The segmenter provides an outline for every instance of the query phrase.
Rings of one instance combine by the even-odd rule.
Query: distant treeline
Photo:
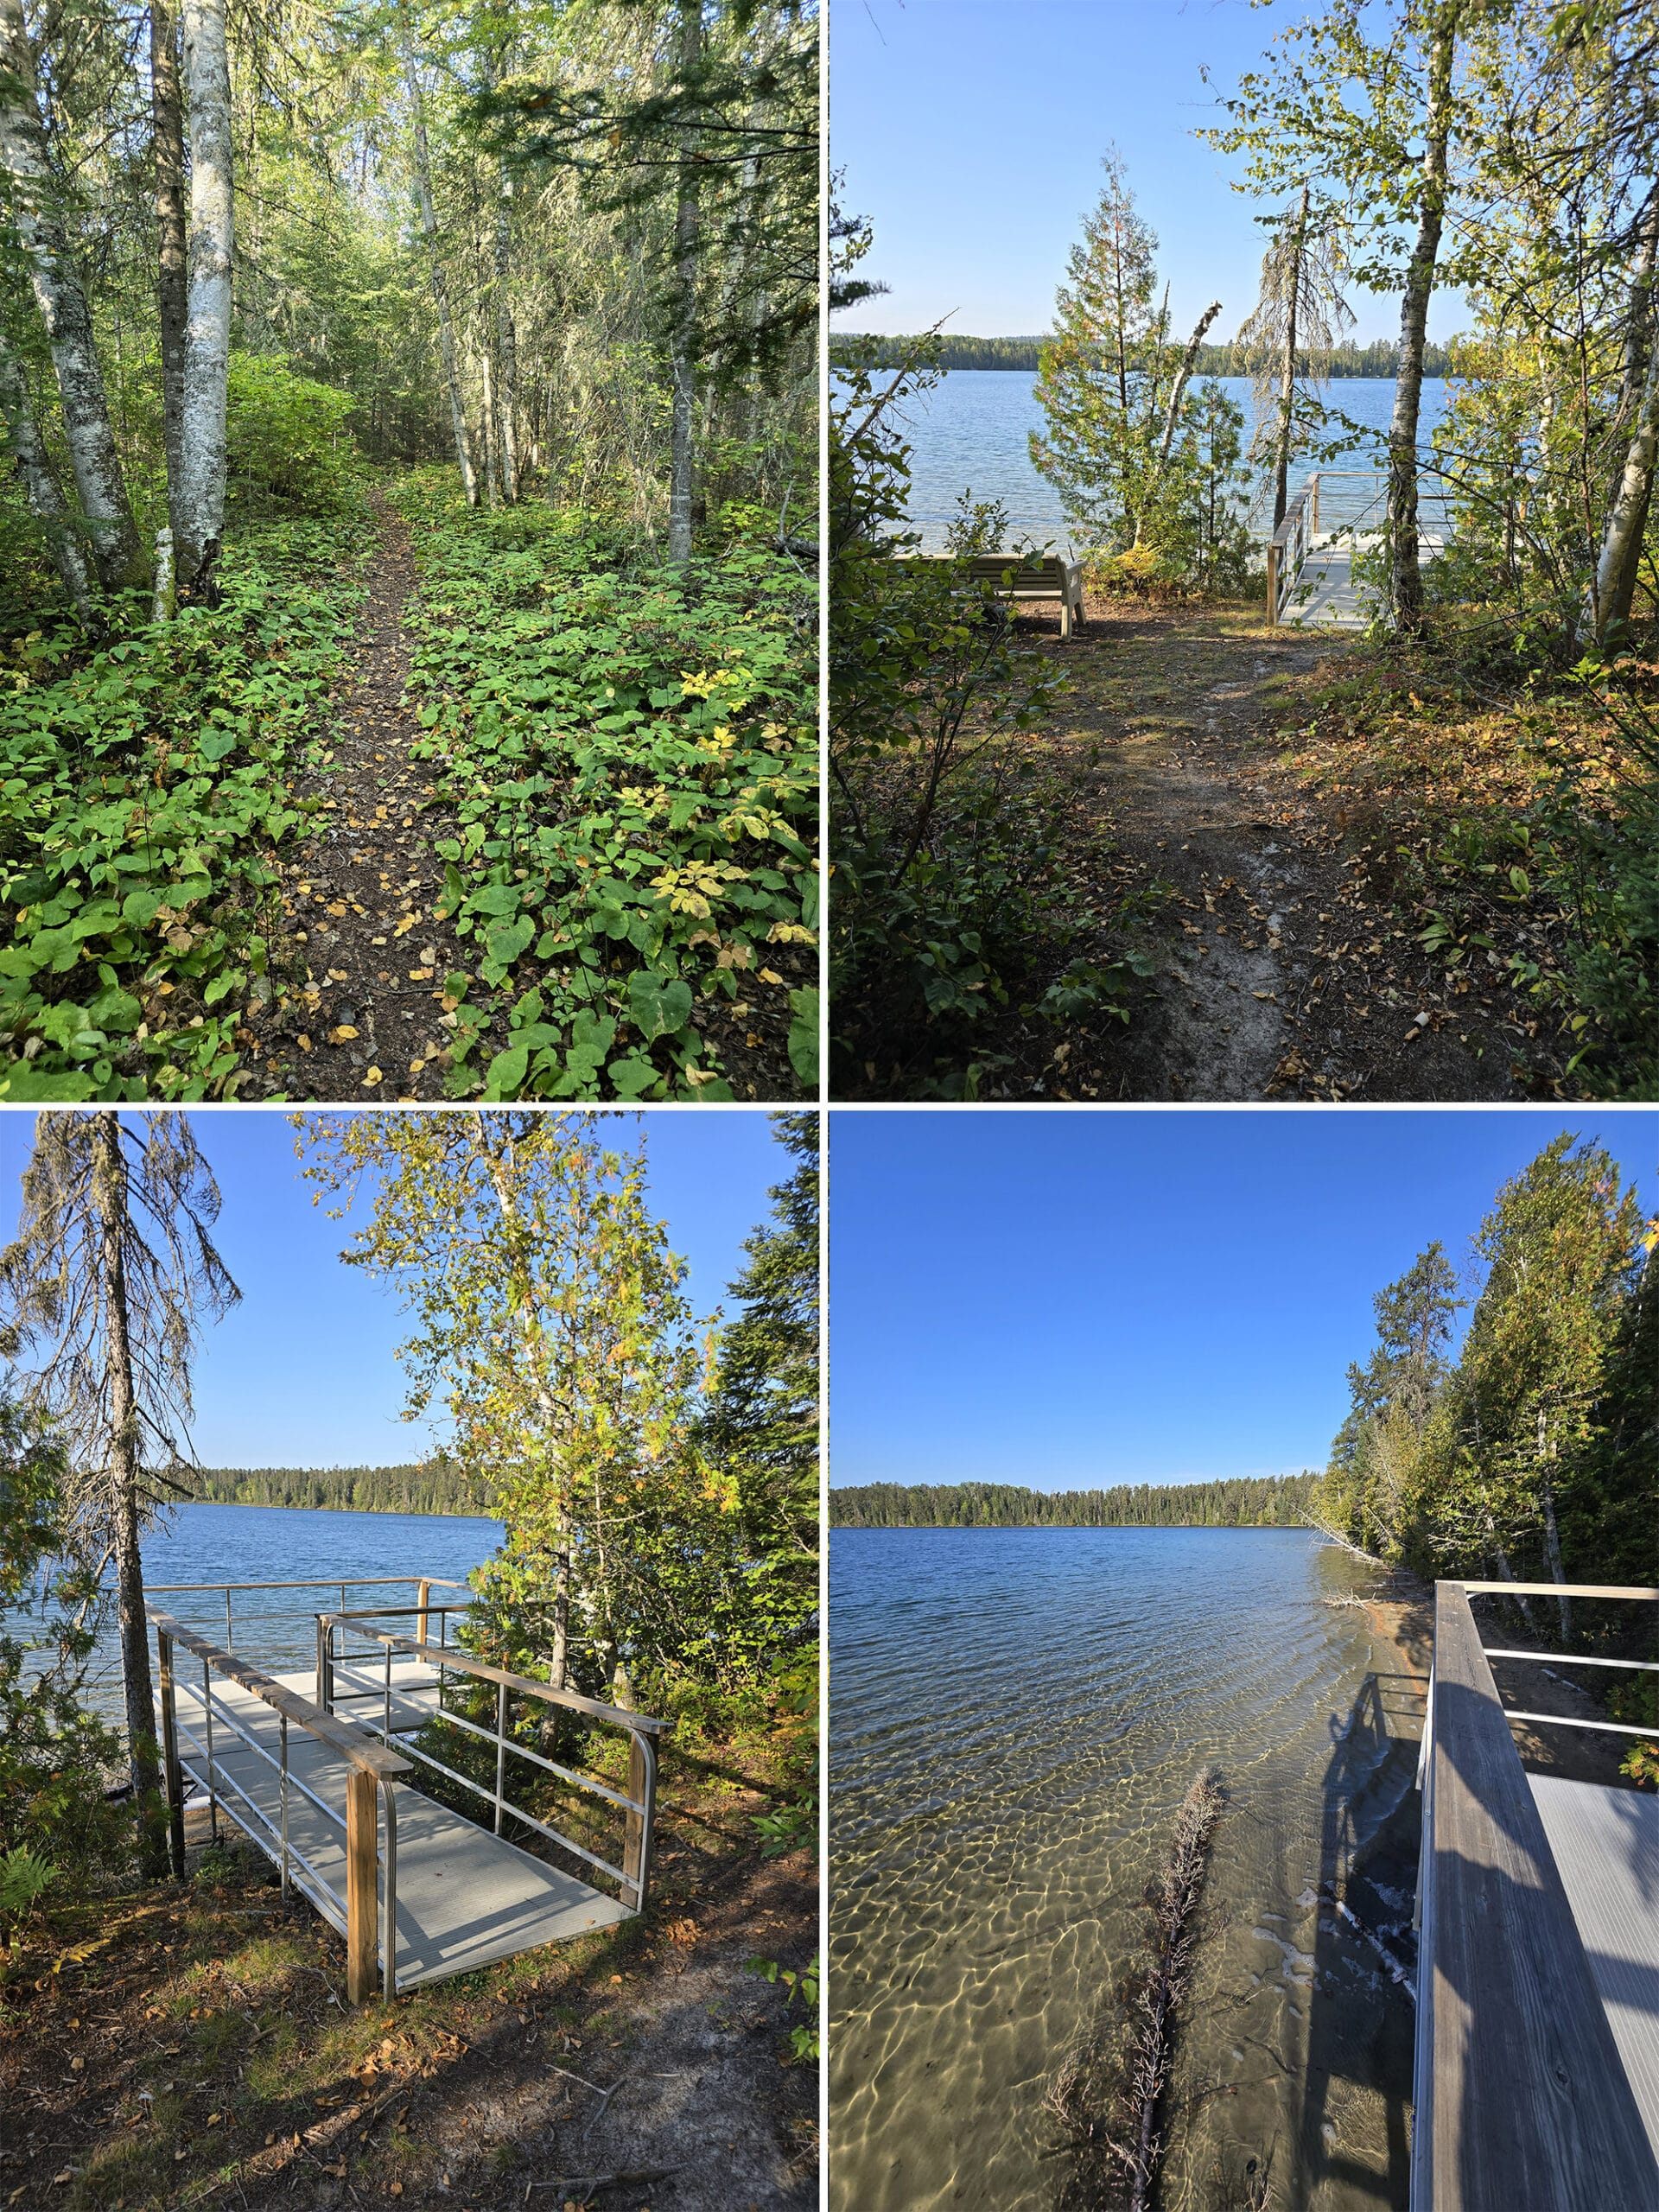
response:
[[[947,369],[1015,370],[1036,372],[1043,336],[984,339],[947,335],[939,340],[943,363]],[[1298,353],[1298,373],[1303,375],[1392,379],[1396,372],[1397,340],[1382,339],[1363,346],[1348,340],[1336,348]],[[1201,377],[1240,377],[1250,374],[1250,363],[1243,349],[1230,342],[1201,346],[1196,372]],[[1451,349],[1429,343],[1425,348],[1424,375],[1443,378],[1453,372]],[[876,339],[880,365],[897,366],[910,340],[896,337]],[[838,334],[831,339],[831,358],[854,345],[868,342]]]
[[[1014,1485],[978,1483],[932,1486],[882,1483],[831,1489],[829,1493],[832,1528],[945,1528],[1054,1526],[1137,1526],[1288,1527],[1308,1525],[1307,1504],[1314,1478],[1306,1474],[1279,1478],[1236,1478],[1170,1485],[1121,1485],[1106,1489],[1047,1493]]]
[[[426,1514],[477,1515],[491,1510],[487,1487],[442,1459],[422,1464],[317,1469],[214,1469],[197,1471],[191,1482],[193,1494],[203,1501],[284,1507]]]

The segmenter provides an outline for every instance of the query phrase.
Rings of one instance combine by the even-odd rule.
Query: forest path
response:
[[[1352,823],[1279,765],[1282,729],[1312,719],[1313,694],[1339,677],[1345,641],[1268,626],[1258,609],[1232,606],[1160,609],[1090,599],[1085,626],[1063,644],[1052,621],[1045,645],[1072,681],[1043,746],[1075,791],[1074,817],[1113,839],[1133,878],[1172,887],[1147,932],[1154,974],[1126,1030],[1103,1021],[1098,1034],[1071,1033],[1069,1052],[1045,1072],[1046,1095],[1152,1100],[1491,1100],[1552,1095],[1531,1038],[1536,1014],[1493,977],[1452,976],[1415,943],[1410,922],[1349,846]]]
[[[378,493],[372,494],[378,532],[366,567],[366,596],[353,657],[331,702],[332,732],[315,766],[296,780],[297,795],[321,800],[317,830],[287,850],[281,861],[285,966],[296,981],[266,1027],[262,1095],[345,1101],[409,1102],[443,1098],[453,1032],[469,1017],[444,990],[448,975],[468,968],[468,947],[432,914],[445,874],[435,842],[455,832],[452,817],[434,797],[430,771],[411,751],[423,730],[404,697],[412,658],[402,617],[418,585],[408,526]],[[273,944],[272,972],[283,966]]]

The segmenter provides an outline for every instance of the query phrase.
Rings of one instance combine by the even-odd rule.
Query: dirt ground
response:
[[[757,1956],[803,1970],[817,1946],[817,1870],[804,1852],[768,1861],[754,1848],[748,1818],[769,1802],[743,1776],[709,1768],[697,1793],[664,1793],[652,1911],[639,1920],[383,2004],[346,2009],[342,1945],[301,1900],[283,1907],[265,1863],[253,1853],[205,1856],[207,1815],[192,1815],[192,1878],[54,1913],[31,1926],[0,1991],[0,2205],[87,2212],[174,2212],[209,2205],[334,2212],[367,2206],[499,2212],[526,2205],[610,2212],[803,2212],[817,2203],[817,2067],[798,2060],[789,2037],[806,2007],[747,1966]]]
[[[1564,1054],[1498,969],[1453,976],[1414,942],[1415,922],[1389,897],[1392,855],[1354,841],[1341,810],[1284,766],[1285,729],[1310,718],[1309,696],[1338,675],[1348,640],[1268,628],[1255,607],[1158,607],[1090,597],[1084,625],[1062,643],[1056,618],[1021,613],[1019,626],[1063,665],[1072,687],[1039,743],[1072,786],[1072,838],[1110,842],[1119,890],[1159,892],[1141,946],[1154,969],[1125,1027],[1105,1014],[1065,1033],[1009,1022],[993,1044],[1015,1059],[984,1095],[1110,1100],[1510,1100],[1560,1096]]]
[[[404,520],[383,499],[374,500],[378,534],[365,568],[366,596],[351,662],[335,690],[330,735],[296,783],[296,796],[320,801],[315,833],[280,855],[280,917],[270,935],[271,1000],[245,1010],[244,1039],[256,1071],[240,1096],[409,1103],[478,1092],[491,1057],[508,1044],[508,1010],[528,985],[523,978],[493,992],[477,985],[478,944],[435,913],[445,872],[435,846],[459,831],[435,784],[432,764],[412,757],[423,732],[404,695],[412,660],[404,615],[418,587],[414,550]],[[699,1001],[695,1019],[739,1098],[788,1098],[801,1092],[788,1056],[788,991],[764,990],[747,1001]],[[767,954],[798,987],[817,982],[816,958],[781,946]],[[457,1046],[474,1038],[465,1079],[452,1075]],[[459,996],[448,987],[455,974],[474,978],[473,990]]]

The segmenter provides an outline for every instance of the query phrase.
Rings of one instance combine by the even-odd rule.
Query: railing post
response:
[[[431,1583],[429,1579],[422,1579],[418,1585],[417,1624],[417,1640],[423,1647],[429,1640],[429,1608]]]
[[[373,1995],[378,1963],[377,1875],[377,1815],[378,1792],[374,1770],[353,1766],[346,1777],[346,1994],[350,2005],[367,2003]]]
[[[214,1771],[210,1663],[204,1659],[202,1665],[206,1754],[210,1817],[210,1834],[213,1843],[217,1846],[219,1836]]]
[[[498,1726],[497,1733],[498,1751],[496,1773],[494,1820],[494,1832],[498,1836],[501,1834],[503,1818],[505,1745],[505,1739],[507,1719],[507,1686],[504,1683],[498,1686]]]
[[[1267,550],[1267,580],[1268,626],[1277,626],[1278,594],[1279,549],[1275,542],[1270,541]]]
[[[382,1926],[385,1947],[382,1967],[383,1996],[389,2004],[397,1993],[396,1948],[397,1945],[397,1823],[394,1788],[391,1776],[380,1777],[380,1796],[384,1806],[386,1839],[384,1863],[385,1898]]]
[[[226,1585],[225,1591],[225,1599],[226,1623],[226,1649],[233,1649],[232,1620],[232,1593],[230,1586]]]
[[[1319,474],[1315,472],[1311,480],[1312,531],[1316,537],[1319,532]]]
[[[289,1764],[288,1719],[285,1713],[279,1715],[281,1762],[280,1787],[281,1849],[281,1895],[285,1902],[289,1893]]]
[[[630,1753],[626,1795],[645,1810],[627,1812],[622,1868],[633,1894],[633,1910],[642,1914],[645,1908],[649,1881],[651,1843],[654,1809],[655,1751],[647,1737],[630,1729]]]
[[[185,1872],[182,1775],[178,1752],[173,1669],[172,1637],[158,1630],[159,1692],[162,1725],[164,1786],[168,1820],[170,1866],[175,1878],[182,1881]]]

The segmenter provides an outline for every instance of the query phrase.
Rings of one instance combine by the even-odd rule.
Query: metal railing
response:
[[[401,1734],[404,1751],[493,1806],[494,1834],[502,1835],[505,1818],[514,1819],[618,1881],[633,1913],[644,1912],[648,1895],[658,1765],[654,1739],[665,1722],[494,1668],[454,1648],[397,1635],[372,1625],[380,1614],[318,1615],[317,1704],[331,1711],[340,1680],[358,1684],[357,1696],[377,1695],[382,1700],[381,1736],[391,1744],[395,1702],[401,1695],[391,1672],[394,1655],[410,1656],[438,1670],[436,1704],[425,1717],[486,1742],[495,1750],[494,1789],[487,1789]],[[518,1743],[509,1732],[510,1703],[514,1697],[573,1711],[623,1729],[629,1737],[629,1772],[625,1792]],[[624,1847],[620,1866],[509,1801],[505,1790],[506,1761],[509,1755],[613,1804],[625,1815]],[[445,1707],[442,1693],[450,1671],[496,1687],[494,1725],[489,1728]],[[353,1631],[379,1646],[380,1680],[365,1675],[357,1662],[365,1656],[340,1646]]]
[[[415,1608],[424,1628],[431,1589],[468,1589],[468,1584],[429,1576],[395,1575],[370,1577],[318,1578],[289,1581],[213,1582],[188,1585],[149,1586],[149,1596],[223,1592],[225,1604],[226,1649],[234,1649],[232,1592],[278,1590],[319,1589],[339,1591],[340,1612],[346,1611],[346,1590],[389,1586],[412,1587],[418,1592]]]
[[[1466,1581],[1461,1586],[1466,1595],[1542,1596],[1555,1599],[1579,1598],[1613,1601],[1659,1602],[1659,1588],[1639,1586],[1566,1585],[1553,1583],[1487,1582]],[[1560,1665],[1589,1666],[1659,1674],[1659,1661],[1646,1661],[1485,1645],[1480,1646],[1484,1656]],[[1589,1719],[1503,1707],[1508,1719],[1646,1738],[1659,1741],[1659,1724],[1638,1725]]]
[[[346,1937],[346,1998],[353,2005],[369,2000],[378,1973],[387,1999],[397,1993],[397,1819],[392,1780],[412,1770],[410,1760],[375,1742],[359,1722],[334,1716],[204,1638],[152,1604],[145,1613],[157,1634],[160,1727],[171,1864],[175,1878],[184,1877],[184,1766],[179,1746],[181,1737],[200,1762],[216,1835],[219,1808],[278,1865],[284,1897],[292,1881]],[[343,1897],[290,1834],[290,1804],[296,1794],[346,1835],[346,1886]],[[289,1758],[289,1724],[296,1724],[346,1764],[345,1812],[340,1813],[293,1771]],[[215,1749],[215,1723],[276,1775],[276,1817],[226,1768]],[[278,1750],[273,1753],[213,1687],[215,1673],[252,1695],[277,1715]],[[201,1662],[201,1688],[179,1673],[175,1648],[182,1648]],[[177,1713],[181,1694],[194,1704],[200,1733]],[[384,1818],[385,1849],[380,1849],[378,1810]]]
[[[1323,546],[1346,540],[1351,555],[1363,536],[1380,532],[1386,517],[1389,477],[1382,470],[1321,470],[1314,472],[1287,506],[1286,515],[1266,547],[1268,625],[1278,625],[1296,591],[1310,554]],[[1420,488],[1418,511],[1420,542],[1431,545],[1436,527],[1443,536],[1450,527],[1450,504],[1444,490]]]

